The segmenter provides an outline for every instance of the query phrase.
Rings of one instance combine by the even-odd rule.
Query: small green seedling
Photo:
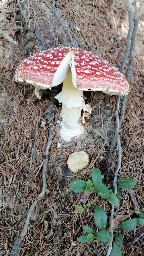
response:
[[[77,179],[70,183],[70,187],[73,192],[78,193],[84,192],[87,193],[94,191],[100,196],[105,199],[111,204],[115,206],[119,206],[119,202],[118,199],[112,191],[106,187],[107,186],[102,183],[103,176],[98,168],[93,168],[92,171],[92,179],[89,179],[86,181],[79,179]],[[77,240],[82,243],[91,242],[95,240],[96,239],[104,243],[108,243],[111,239],[111,237],[110,233],[106,230],[107,224],[107,215],[103,208],[99,206],[96,206],[94,212],[94,220],[95,224],[98,229],[98,232],[94,232],[94,231],[91,227],[87,226],[83,226],[83,230],[85,234],[81,235]],[[76,208],[80,213],[84,213],[83,212],[86,207],[86,205],[82,206],[80,205]]]
[[[119,199],[122,195],[120,190],[126,190],[133,189],[136,184],[136,180],[129,178],[124,178],[118,179],[118,198],[103,182],[103,176],[98,168],[93,168],[91,178],[86,181],[85,180],[77,179],[70,183],[70,187],[72,191],[76,193],[80,193],[85,192],[85,193],[94,192],[99,196],[103,198],[109,202],[109,203],[115,207],[118,207],[119,203]],[[81,243],[92,242],[96,240],[106,243],[110,242],[112,239],[110,232],[107,230],[108,226],[107,220],[108,220],[107,214],[103,208],[97,205],[94,210],[94,222],[96,227],[92,228],[88,226],[83,226],[83,234],[78,237],[77,241]],[[135,229],[139,225],[144,225],[144,212],[141,212],[137,218],[132,218],[123,220],[118,227],[118,231],[115,236],[113,243],[112,252],[111,250],[110,256],[122,256],[122,250],[121,250],[123,242],[123,238],[121,232],[123,231],[127,232]],[[88,203],[83,205],[79,205],[76,207],[77,211],[81,214],[83,213],[85,209],[89,209],[92,206],[98,201],[96,197],[94,200]]]
[[[119,205],[119,201],[117,197],[111,190],[107,188],[107,186],[102,183],[102,179],[103,177],[99,169],[97,168],[93,168],[92,171],[92,179],[89,179],[86,181],[79,179],[77,179],[70,183],[70,187],[73,192],[78,193],[85,192],[87,193],[91,191],[95,191],[98,195],[105,199],[111,204],[115,206],[117,206]]]
[[[115,239],[113,243],[112,252],[111,250],[110,256],[122,256],[122,250],[121,252],[123,242],[123,238],[121,233],[117,233]]]
[[[124,178],[118,179],[118,186],[123,190],[133,189],[134,188],[136,184],[136,180],[131,178],[126,177]]]
[[[116,234],[115,241],[113,243],[112,252],[111,250],[110,256],[122,256],[122,250],[121,252],[123,242],[123,238],[121,232],[122,231],[128,232],[133,230],[135,229],[137,225],[144,225],[144,214],[142,213],[140,213],[138,217],[139,218],[133,218],[122,221],[118,228],[118,233]]]
[[[97,239],[99,241],[106,243],[110,242],[111,238],[111,237],[110,233],[106,230],[107,220],[107,216],[104,210],[100,207],[96,207],[94,217],[96,226],[99,227],[100,230],[98,232],[94,232],[94,231],[91,227],[87,226],[83,226],[83,231],[87,234],[81,236],[77,238],[77,241],[83,243],[88,242],[92,242]],[[102,213],[101,219],[99,220],[100,213]]]
[[[138,216],[137,218],[132,218],[122,221],[122,222],[119,227],[119,229],[120,229],[126,232],[134,230],[136,227],[137,226],[139,225],[144,226],[144,214],[142,211]]]

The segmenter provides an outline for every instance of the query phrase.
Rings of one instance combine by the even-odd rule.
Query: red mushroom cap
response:
[[[15,80],[21,82],[26,82],[31,84],[35,86],[40,86],[44,89],[53,87],[63,82],[67,75],[70,70],[71,65],[72,77],[72,81],[74,86],[79,89],[85,91],[89,90],[96,91],[101,91],[105,93],[110,94],[123,95],[128,94],[129,85],[123,74],[119,72],[117,68],[109,66],[106,61],[103,60],[99,57],[89,52],[78,49],[66,47],[64,48],[58,48],[50,49],[41,53],[37,53],[33,56],[23,61],[18,67],[15,73]]]
[[[106,61],[105,61],[99,57],[98,56],[86,51],[80,50],[76,50],[75,48],[72,64],[73,82],[74,86],[81,90],[86,91],[90,90],[95,91],[101,91],[105,93],[110,94],[123,95],[128,94],[129,86],[129,85],[126,79],[123,74],[119,72],[117,68],[109,66]]]
[[[30,57],[26,59],[20,64],[16,70],[15,75],[15,80],[21,82],[26,82],[35,86],[41,86],[44,88],[51,88],[54,76],[57,70],[65,56],[69,51],[69,48],[64,47],[66,48],[56,48],[47,50],[43,52],[37,53],[33,56]],[[63,80],[56,84],[56,85],[60,84]]]

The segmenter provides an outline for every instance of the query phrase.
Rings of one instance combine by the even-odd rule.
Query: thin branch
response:
[[[120,72],[122,72],[123,74],[126,64],[126,62],[129,56],[131,43],[131,39],[133,27],[133,19],[132,4],[132,0],[129,0],[128,19],[129,17],[129,27],[127,36],[126,47],[123,58],[122,59],[120,68]],[[117,128],[116,127],[115,133],[112,139],[111,146],[109,152],[108,159],[110,159],[112,155],[116,145],[117,141],[118,132],[119,132]],[[119,108],[121,99],[120,96],[117,96],[117,101],[116,112],[119,112]]]
[[[140,7],[139,4],[139,0],[136,1],[136,8],[134,20],[134,27],[133,24],[132,3],[132,2],[133,1],[129,0],[129,9],[128,13],[129,19],[129,28],[127,37],[126,48],[121,64],[120,71],[121,72],[123,73],[126,65],[126,62],[129,56],[129,60],[128,69],[126,73],[126,78],[129,82],[132,71],[134,57],[135,41],[136,34],[138,27],[139,11]],[[118,104],[120,107],[120,101],[122,105],[120,109],[120,125],[119,129],[121,129],[122,124],[124,119],[125,112],[127,100],[127,95],[122,98],[122,103],[119,95],[117,98],[117,102],[116,111],[118,111],[119,113],[119,109],[117,109]],[[109,153],[108,158],[110,159],[112,155],[114,150],[117,143],[117,137],[119,132],[116,128],[115,132],[114,136],[113,136]]]
[[[116,196],[117,194],[117,185],[118,173],[121,167],[122,155],[122,150],[121,146],[120,135],[118,135],[118,143],[117,141],[118,145],[118,155],[119,153],[118,158],[118,165],[115,171],[114,178],[113,186],[114,188],[114,192]]]
[[[121,72],[123,73],[126,65],[127,60],[129,56],[131,43],[131,39],[133,27],[133,19],[132,4],[132,0],[129,0],[129,7],[128,11],[129,23],[129,27],[127,36],[126,47],[123,57],[121,62],[120,71]],[[118,130],[118,127],[116,127],[115,133],[112,139],[111,146],[109,152],[108,159],[110,159],[112,155],[115,148],[117,141],[117,137],[119,132],[120,126]],[[116,113],[117,115],[117,111],[119,113],[120,104],[121,100],[120,96],[117,96],[117,98]]]
[[[130,246],[134,246],[132,245],[139,241],[139,239],[142,239],[140,238],[144,236],[144,227],[143,227],[138,231],[137,229],[137,233],[136,231],[134,237],[133,234],[130,235],[127,242],[127,248],[132,247]],[[140,245],[140,242],[139,243]]]
[[[114,174],[113,189],[114,187],[114,194],[117,195],[117,185],[118,173],[121,168],[122,156],[122,152],[121,143],[120,136],[119,134],[117,138],[118,154],[118,162],[117,167]],[[114,238],[113,233],[113,227],[114,211],[115,209],[113,205],[112,206],[111,212],[110,223],[110,231],[112,239],[110,243],[108,248],[107,255],[108,256],[110,255],[112,249],[113,239]],[[119,124],[120,126],[119,119],[119,115],[117,110],[116,122],[117,120],[117,126],[119,130]]]
[[[131,40],[133,28],[133,19],[132,4],[132,0],[129,0],[128,14],[129,20],[129,27],[127,36],[126,47],[121,63],[120,70],[121,73],[124,73],[124,70],[126,66],[126,63],[130,53]]]
[[[37,197],[31,206],[27,214],[27,216],[24,227],[20,235],[16,240],[13,246],[12,250],[10,254],[10,256],[16,256],[20,250],[21,244],[24,238],[27,233],[31,217],[34,210],[34,209],[38,203],[43,197],[45,195],[46,189],[46,177],[48,173],[47,164],[48,166],[48,160],[49,152],[52,142],[52,129],[49,129],[49,133],[47,145],[46,147],[45,160],[43,164],[42,182],[42,188],[41,192]]]
[[[108,159],[110,159],[112,155],[116,145],[118,135],[120,127],[117,122],[116,125],[115,133],[112,140],[111,145],[108,156]],[[118,114],[119,116],[120,101],[120,97],[117,97],[116,105],[116,109],[115,116],[117,117]],[[108,167],[109,169],[109,166]]]
[[[139,0],[136,1],[136,7],[134,24],[134,28],[133,29],[132,22],[132,2],[133,1],[129,0],[129,30],[127,38],[126,50],[122,61],[121,68],[121,72],[123,72],[126,64],[127,59],[129,55],[129,46],[130,48],[130,56],[128,68],[126,75],[127,80],[129,81],[133,66],[134,51],[135,45],[135,38],[138,26],[139,10]],[[120,115],[119,117],[120,103],[120,97],[117,97],[116,116],[116,128],[114,138],[113,138],[109,155],[111,156],[115,148],[115,147],[117,143],[118,149],[118,163],[114,176],[114,180],[113,184],[114,190],[115,195],[117,195],[117,183],[118,173],[121,167],[122,151],[121,146],[120,135],[119,135],[121,127],[124,117],[127,99],[126,95],[122,100],[122,106]],[[114,236],[113,233],[113,227],[114,211],[114,207],[113,205],[111,211],[110,226],[110,230],[112,238],[112,239],[109,245],[107,253],[107,256],[110,256],[112,249]],[[131,35],[132,32],[132,37]]]
[[[144,236],[144,232],[141,234],[136,238],[135,239],[133,242],[133,244],[137,242],[138,242],[139,239],[143,236]]]
[[[129,82],[130,78],[132,72],[134,60],[134,56],[135,42],[136,35],[138,28],[139,15],[140,7],[139,0],[137,0],[136,3],[136,8],[134,20],[134,27],[133,29],[131,41],[130,56],[128,68],[126,75],[126,78]],[[122,100],[122,104],[120,116],[120,128],[121,128],[123,120],[124,120],[125,111],[126,107],[127,100],[127,96],[124,96]]]
[[[128,247],[131,245],[136,243],[136,241],[137,243],[139,239],[144,236],[144,228],[142,228],[136,235],[135,233],[135,237],[132,237],[131,242],[127,244],[127,248]]]

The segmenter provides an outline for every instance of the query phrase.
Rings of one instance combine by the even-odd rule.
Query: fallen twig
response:
[[[134,20],[134,27],[132,33],[131,43],[130,54],[128,69],[126,74],[126,78],[129,82],[130,78],[132,71],[134,59],[135,40],[136,34],[138,29],[139,13],[140,7],[139,0],[137,0],[136,3],[136,8]],[[121,128],[124,118],[126,106],[127,100],[127,96],[124,96],[122,100],[122,104],[120,114],[120,128]]]
[[[137,242],[138,242],[139,239],[143,236],[144,236],[144,232],[142,233],[137,237],[135,239],[133,242],[133,244]]]
[[[117,167],[115,171],[114,176],[113,186],[115,195],[117,195],[117,183],[118,173],[121,167],[122,155],[122,151],[121,144],[120,135],[118,135],[117,139],[118,155],[118,162]],[[110,231],[112,239],[112,240],[109,245],[107,253],[107,256],[109,256],[111,252],[112,248],[113,240],[113,225],[114,213],[114,209],[115,209],[113,205],[111,210],[110,225]],[[117,110],[116,114],[117,128],[118,130],[120,125],[119,119],[119,115]]]
[[[129,61],[128,68],[126,74],[126,78],[129,82],[132,71],[134,55],[135,43],[135,39],[138,26],[139,12],[140,7],[139,6],[139,0],[136,1],[136,8],[134,20],[133,22],[132,4],[132,0],[129,0],[129,9],[128,13],[129,19],[129,28],[127,37],[126,48],[121,64],[120,71],[121,72],[123,73],[126,65],[126,62],[129,56]],[[117,96],[117,102],[116,111],[120,112],[120,123],[119,132],[117,128],[115,131],[115,132],[114,136],[113,136],[110,149],[108,159],[110,159],[114,151],[115,147],[117,143],[117,137],[122,125],[124,118],[127,100],[127,95],[123,97],[121,101],[121,96]],[[118,105],[119,107],[121,102],[121,108],[118,109]]]
[[[131,243],[130,243],[127,245],[133,244],[137,242],[138,242],[139,239],[143,236],[144,236],[144,228],[142,228],[141,231],[138,232],[136,236],[132,239]]]
[[[129,7],[128,11],[129,23],[129,27],[127,37],[126,48],[124,54],[124,55],[121,62],[120,71],[121,72],[123,73],[126,65],[127,60],[129,56],[131,43],[131,39],[133,27],[133,21],[132,4],[132,0],[129,0]],[[119,131],[117,127],[116,128],[114,135],[112,139],[111,146],[109,152],[108,159],[110,159],[113,153],[117,142],[117,138]],[[120,105],[121,99],[121,97],[119,96],[117,96],[117,99],[116,112],[120,113],[119,112]],[[120,130],[120,127],[119,128]]]
[[[121,73],[124,73],[124,71],[128,57],[129,57],[131,44],[131,40],[133,28],[133,18],[132,5],[132,1],[130,0],[129,1],[128,15],[129,19],[129,27],[127,36],[126,47],[121,63],[120,70]]]
[[[120,130],[120,125],[117,125],[117,121],[116,123],[116,127],[114,137],[113,137],[109,153],[108,158],[109,163],[108,164],[108,168],[111,166],[109,165],[111,157],[115,148],[117,142],[117,138]],[[120,97],[118,97],[116,103],[116,109],[115,116],[119,115],[117,116],[119,116],[120,101]]]
[[[45,160],[43,164],[42,182],[42,188],[41,192],[37,197],[31,206],[27,214],[27,216],[24,227],[20,235],[16,240],[14,243],[12,250],[10,254],[10,256],[16,256],[20,250],[21,244],[24,238],[27,233],[30,221],[33,211],[35,207],[38,203],[43,197],[45,195],[46,189],[46,178],[48,171],[47,167],[48,161],[49,152],[52,142],[52,129],[49,128],[49,133],[48,140],[46,148],[45,156]]]
[[[133,66],[133,59],[135,44],[135,37],[137,30],[138,25],[139,9],[139,0],[136,0],[136,7],[134,23],[134,29],[133,27],[132,2],[133,1],[129,0],[129,29],[127,39],[126,50],[123,57],[121,65],[121,70],[119,71],[123,72],[125,67],[128,56],[130,55],[129,64],[128,69],[126,75],[127,80],[129,81]],[[115,148],[115,147],[117,143],[118,149],[118,164],[114,174],[114,180],[113,184],[114,190],[115,195],[117,195],[117,183],[118,173],[121,167],[122,155],[121,143],[120,138],[120,131],[121,127],[124,117],[127,99],[127,96],[123,97],[122,102],[122,106],[120,110],[120,104],[121,100],[119,95],[117,98],[116,115],[116,128],[114,136],[112,142],[109,154],[109,158],[111,157]],[[110,230],[112,238],[112,239],[109,245],[107,253],[107,256],[110,256],[112,249],[114,237],[113,232],[113,227],[114,211],[114,207],[113,205],[111,211],[110,226]]]

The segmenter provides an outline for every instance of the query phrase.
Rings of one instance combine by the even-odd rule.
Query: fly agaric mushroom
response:
[[[63,83],[62,91],[55,97],[62,105],[62,109],[61,114],[63,120],[60,133],[62,138],[66,141],[70,141],[73,137],[77,137],[84,132],[83,126],[79,122],[81,115],[81,110],[87,111],[86,110],[85,104],[83,96],[83,91],[101,91],[107,94],[116,95],[124,95],[128,94],[129,85],[123,74],[119,72],[117,68],[109,66],[106,61],[103,60],[99,57],[89,52],[79,49],[64,47],[66,48],[58,48],[50,49],[46,51],[40,53],[36,53],[34,56],[30,57],[20,64],[16,71],[15,76],[15,80],[18,82],[25,82],[31,84],[35,86],[35,93],[38,98],[40,98],[39,90],[44,89],[51,88],[60,84]]]

